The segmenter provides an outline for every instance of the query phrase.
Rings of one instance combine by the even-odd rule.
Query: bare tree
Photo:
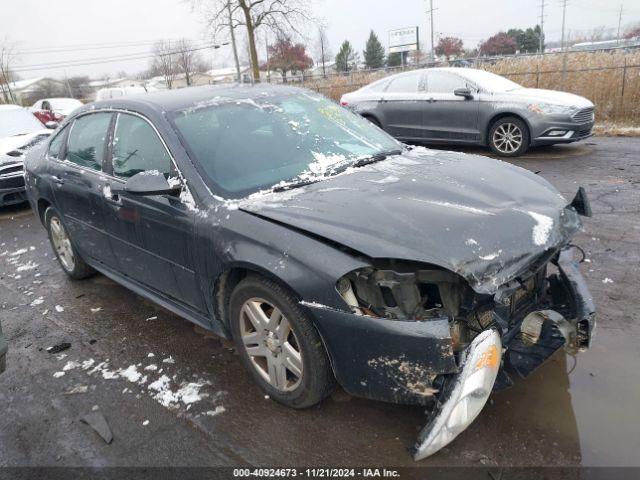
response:
[[[171,89],[179,71],[178,58],[177,50],[169,40],[162,40],[155,43],[153,47],[153,56],[151,68],[154,73],[163,77],[168,89]]]
[[[193,4],[200,4],[208,6],[209,23],[215,33],[233,30],[238,26],[244,26],[246,30],[253,78],[255,82],[260,82],[260,68],[256,44],[257,32],[264,27],[279,35],[294,32],[300,34],[300,26],[310,20],[310,9],[308,0],[191,0]]]
[[[187,87],[192,85],[192,75],[202,69],[203,61],[198,51],[195,50],[191,42],[187,39],[183,38],[178,41],[175,46],[175,59],[177,68],[179,72],[184,74]]]
[[[11,82],[15,81],[14,75],[12,71],[12,66],[15,59],[15,54],[13,46],[6,41],[0,43],[0,91],[4,103],[15,103],[16,100],[11,89]]]

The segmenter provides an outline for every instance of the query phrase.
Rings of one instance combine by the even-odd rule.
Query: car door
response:
[[[57,140],[64,141],[66,131],[60,133],[52,142],[47,155],[52,162],[49,170],[50,180],[53,185],[55,203],[73,242],[83,255],[110,266],[114,266],[113,254],[105,229],[105,206],[103,192],[107,181],[103,173],[103,163],[108,141],[108,134],[113,115],[110,111],[86,114],[78,117],[70,125],[66,145],[60,146]]]
[[[434,70],[426,73],[425,84],[428,98],[423,111],[423,121],[426,139],[434,141],[450,141],[476,143],[480,141],[480,134],[478,123],[479,102],[476,88],[464,79],[453,73]],[[473,99],[455,95],[454,91],[459,88],[469,88],[474,94]]]
[[[384,129],[394,137],[405,140],[419,140],[424,138],[423,125],[423,110],[426,97],[424,93],[423,73],[419,71],[400,74],[391,80],[382,96],[379,109],[382,113],[382,122]]]
[[[196,278],[194,259],[194,212],[177,197],[169,195],[137,196],[125,193],[114,195],[109,193],[104,197],[107,204],[106,227],[110,234],[112,247],[118,259],[120,273],[152,289],[200,311],[204,311],[204,299]],[[151,123],[141,116],[125,113],[119,113],[115,122],[113,140],[109,153],[108,167],[111,178],[109,188],[116,183],[122,185],[135,174],[147,171],[157,171],[168,177],[178,178],[175,164],[165,145]]]

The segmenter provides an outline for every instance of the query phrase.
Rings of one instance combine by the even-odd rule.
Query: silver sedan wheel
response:
[[[513,153],[521,147],[523,140],[523,135],[521,129],[516,125],[512,123],[504,123],[496,128],[493,134],[493,142],[497,150],[502,153],[509,154]]]
[[[50,221],[51,237],[54,248],[61,263],[65,270],[72,272],[75,267],[75,259],[70,240],[59,218],[54,216]]]
[[[287,392],[296,389],[302,380],[303,366],[301,348],[288,320],[280,310],[262,298],[251,298],[244,303],[240,312],[240,333],[244,347],[254,367],[261,377],[273,387],[280,391]]]

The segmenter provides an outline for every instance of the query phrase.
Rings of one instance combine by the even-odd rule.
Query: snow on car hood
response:
[[[17,157],[6,155],[10,152],[23,149],[26,151],[24,147],[44,141],[47,137],[51,135],[52,131],[44,129],[42,130],[22,135],[11,136],[11,137],[0,138],[0,164],[10,162],[14,162],[20,157]]]
[[[569,93],[560,91],[540,89],[530,88],[524,88],[496,94],[499,96],[509,100],[515,100],[529,102],[537,102],[581,108],[594,107],[593,103],[584,97]]]
[[[580,227],[580,221],[575,211],[552,185],[537,175],[504,162],[478,156],[416,148],[412,151],[297,189],[250,198],[240,203],[240,209],[336,242],[372,258],[389,258],[417,261],[441,266],[462,275],[478,293],[495,293],[498,287],[513,278],[545,252],[564,246]]]

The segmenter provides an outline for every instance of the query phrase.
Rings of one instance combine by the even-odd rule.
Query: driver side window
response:
[[[113,138],[112,161],[113,172],[115,176],[129,178],[142,171],[157,171],[168,177],[171,172],[171,159],[161,140],[148,122],[137,116],[119,113]]]
[[[429,72],[427,76],[427,89],[429,93],[444,93],[453,94],[454,90],[461,88],[465,88],[467,85],[465,80],[455,75],[439,72]]]

